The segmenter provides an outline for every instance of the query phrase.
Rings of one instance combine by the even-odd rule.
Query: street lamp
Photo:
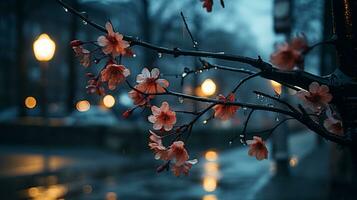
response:
[[[55,43],[47,34],[43,33],[34,41],[33,45],[33,49],[35,57],[39,62],[40,63],[41,73],[41,77],[40,90],[41,94],[40,95],[41,113],[43,117],[47,117],[47,98],[46,91],[47,79],[46,74],[48,66],[48,62],[53,58],[55,51],[56,47]]]
[[[43,33],[37,38],[33,45],[33,48],[36,59],[41,62],[46,62],[50,61],[53,57],[55,52],[56,46],[54,42],[47,34]]]

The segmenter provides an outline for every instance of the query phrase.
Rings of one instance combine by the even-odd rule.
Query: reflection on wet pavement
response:
[[[205,194],[202,199],[205,200],[213,200],[218,198],[213,194],[210,193],[214,192],[216,190],[220,174],[219,173],[218,154],[216,151],[210,150],[205,153],[205,160],[203,173],[203,189],[209,194]]]
[[[16,155],[3,155],[5,156],[0,155],[5,162],[0,164],[0,176],[19,176],[39,173],[49,171],[54,171],[60,168],[62,168],[72,163],[70,159],[58,156],[47,156],[39,154],[26,154],[22,155],[18,154]],[[17,164],[22,162],[22,165]]]

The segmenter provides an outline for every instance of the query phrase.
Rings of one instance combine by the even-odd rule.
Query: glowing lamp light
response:
[[[211,79],[206,79],[201,85],[201,89],[203,94],[207,96],[209,96],[213,95],[216,91],[216,86],[215,82]]]
[[[280,95],[282,91],[282,87],[281,84],[273,80],[270,80],[272,86],[275,92]]]
[[[115,98],[111,95],[108,95],[104,96],[103,100],[103,104],[106,108],[110,108],[114,106],[115,104]]]
[[[25,106],[30,109],[32,109],[36,107],[37,103],[37,101],[34,97],[30,96],[28,97],[26,97],[25,102]]]
[[[36,59],[39,61],[45,62],[51,60],[53,57],[55,52],[56,46],[53,40],[46,34],[41,34],[33,44],[33,49]]]
[[[297,166],[298,162],[298,157],[294,156],[290,158],[289,163],[290,166],[293,167]]]
[[[90,108],[90,104],[87,100],[83,100],[78,102],[77,101],[76,108],[79,112],[85,112],[89,110]]]
[[[213,151],[207,151],[205,154],[205,158],[207,161],[211,161],[212,162],[217,160],[218,156],[217,152]]]

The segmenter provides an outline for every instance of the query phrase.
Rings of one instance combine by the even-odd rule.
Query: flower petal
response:
[[[161,106],[160,108],[162,112],[168,112],[169,110],[169,104],[165,101],[164,101]]]
[[[150,115],[148,118],[149,122],[154,123],[156,123],[157,119],[154,115]]]
[[[151,77],[156,79],[157,78],[159,77],[160,73],[159,69],[157,68],[155,68],[151,70]]]
[[[105,36],[102,36],[98,37],[97,41],[99,46],[103,47],[108,45],[109,42]]]
[[[142,72],[140,73],[142,74],[144,78],[150,78],[151,76],[150,77],[150,72],[147,68],[143,68]]]
[[[161,109],[156,106],[152,106],[151,108],[153,115],[157,116],[158,115],[161,113]]]

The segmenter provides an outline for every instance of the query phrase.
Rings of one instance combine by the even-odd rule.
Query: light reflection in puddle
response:
[[[204,195],[202,199],[203,200],[217,200],[219,199],[215,196],[217,195],[210,194],[208,195]]]
[[[205,157],[206,161],[204,164],[204,170],[202,186],[205,191],[211,193],[209,192],[214,192],[217,188],[218,180],[220,176],[219,167],[219,165],[217,161],[219,156],[217,152],[212,150],[205,152]],[[203,196],[202,200],[218,200],[218,198],[213,194],[207,194]]]
[[[206,177],[204,177],[203,183],[203,187],[205,191],[210,192],[212,192],[216,190],[217,184],[217,178],[208,176]]]
[[[56,200],[62,197],[66,194],[68,190],[66,186],[62,185],[51,185],[53,186],[43,187],[45,186],[36,187],[32,187],[28,189],[28,196],[33,200]]]

